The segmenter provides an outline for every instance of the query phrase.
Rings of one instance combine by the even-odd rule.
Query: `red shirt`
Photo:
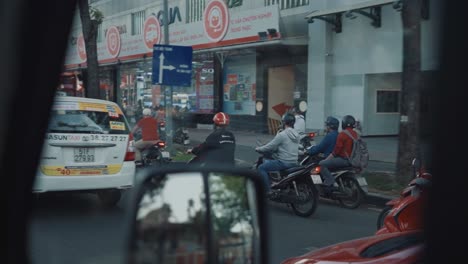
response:
[[[142,138],[143,141],[148,141],[157,140],[159,139],[158,130],[158,125],[157,120],[151,117],[143,117],[137,124],[138,127],[141,128]]]
[[[351,154],[353,146],[353,141],[346,133],[342,131],[338,135],[335,147],[332,153],[334,157],[341,157],[346,158],[350,156]],[[358,136],[356,131],[355,131],[351,128],[346,128],[356,140]]]

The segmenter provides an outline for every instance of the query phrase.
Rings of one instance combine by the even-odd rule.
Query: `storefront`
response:
[[[194,123],[210,124],[213,113],[220,111],[230,114],[233,128],[251,129],[268,133],[268,119],[280,120],[282,113],[307,97],[306,81],[307,65],[307,43],[291,46],[285,37],[280,32],[280,11],[278,5],[266,6],[257,4],[258,8],[229,9],[223,1],[213,0],[206,5],[200,20],[187,23],[178,20],[176,16],[169,26],[169,40],[171,45],[192,46],[194,51],[192,66],[192,85],[185,87],[171,87],[173,105],[185,110],[191,115]],[[165,88],[152,84],[152,45],[163,43],[163,29],[157,15],[162,6],[158,3],[151,6],[142,7],[142,10],[134,13],[113,14],[102,23],[102,41],[98,42],[98,58],[100,66],[100,98],[117,102],[132,115],[139,105],[156,108],[165,106]],[[77,45],[70,45],[66,57],[66,68],[72,70],[86,66],[86,55],[82,41],[76,41]],[[171,1],[169,8],[183,13],[184,1]],[[82,40],[81,28],[77,27],[72,33],[72,38]],[[141,23],[141,28],[137,31],[133,22],[137,12]]]

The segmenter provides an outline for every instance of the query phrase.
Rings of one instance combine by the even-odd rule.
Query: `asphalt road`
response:
[[[130,201],[128,192],[116,208],[106,209],[101,206],[97,197],[91,194],[42,194],[36,202],[31,224],[30,248],[32,263],[41,264],[105,263],[125,263],[123,258],[126,251],[126,243],[128,239],[129,221],[128,206]],[[311,249],[328,245],[346,240],[373,234],[379,209],[366,205],[354,210],[345,209],[333,204],[322,201],[313,216],[308,218],[301,218],[293,214],[291,210],[282,205],[268,205],[269,218],[270,250],[270,263],[278,263],[288,257],[302,254]]]

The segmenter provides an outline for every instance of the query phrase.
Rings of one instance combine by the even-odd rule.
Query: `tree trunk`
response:
[[[78,0],[79,11],[82,25],[82,28],[85,45],[87,59],[86,80],[86,84],[85,88],[87,92],[85,97],[94,98],[99,98],[99,69],[97,53],[97,36],[98,22],[95,20],[91,20],[89,9],[88,0]]]
[[[400,121],[399,142],[396,179],[399,184],[407,184],[413,175],[411,166],[412,158],[419,157],[420,143],[419,137],[420,131],[420,113],[421,57],[421,29],[420,25],[421,17],[421,0],[404,0],[401,14],[403,27],[403,65],[401,95],[400,113],[401,117]]]

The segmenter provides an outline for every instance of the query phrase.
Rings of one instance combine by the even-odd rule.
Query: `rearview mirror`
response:
[[[267,263],[266,256],[266,229],[264,195],[265,190],[259,175],[249,170],[208,166],[203,168],[188,167],[184,169],[168,167],[148,172],[138,189],[134,198],[133,228],[129,246],[129,263],[133,264],[154,263]]]

